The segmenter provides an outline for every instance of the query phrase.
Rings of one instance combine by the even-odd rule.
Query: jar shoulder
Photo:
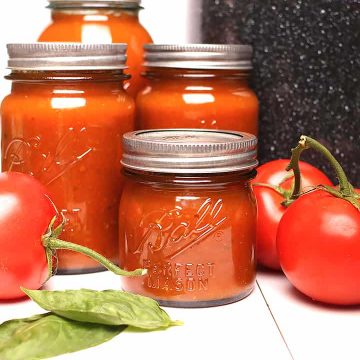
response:
[[[72,20],[70,16],[68,19],[59,21],[56,20],[51,22],[40,35],[38,41],[72,41],[81,42],[85,41],[96,42],[102,42],[106,43],[111,42],[124,42],[129,43],[130,41],[143,44],[144,43],[152,42],[152,39],[149,33],[141,23],[137,21],[124,21],[119,18],[112,18],[107,21],[86,21],[84,17]]]
[[[221,84],[219,85],[213,83],[208,85],[201,84],[169,84],[149,83],[143,90],[139,92],[136,99],[137,105],[141,106],[153,103],[159,107],[176,102],[179,102],[184,104],[221,103],[224,101],[234,101],[234,106],[241,105],[241,103],[236,101],[242,100],[247,102],[249,106],[253,106],[258,107],[259,103],[257,95],[250,87],[236,84],[226,85]]]
[[[132,124],[135,116],[135,104],[132,97],[122,90],[117,92],[105,91],[98,92],[94,91],[88,92],[80,90],[76,90],[61,86],[54,89],[47,89],[35,90],[30,88],[19,91],[14,90],[8,95],[4,99],[1,104],[1,112],[2,120],[13,119],[20,119],[30,117],[34,119],[51,118],[56,118],[68,121],[77,121],[80,119],[87,121],[107,122],[111,121],[115,122],[119,119],[128,119]],[[74,113],[78,115],[74,119]]]
[[[253,195],[252,190],[247,181],[234,182],[225,182],[221,184],[215,181],[208,184],[197,184],[197,186],[190,182],[181,186],[172,184],[164,181],[161,183],[147,182],[145,178],[141,181],[125,178],[124,187],[120,207],[120,211],[125,214],[129,214],[134,221],[142,223],[142,219],[154,216],[161,219],[167,219],[169,216],[177,218],[191,214],[196,217],[198,213],[199,217],[207,215],[217,219],[220,213],[236,221],[239,212],[243,212],[255,219],[256,213],[256,203]]]

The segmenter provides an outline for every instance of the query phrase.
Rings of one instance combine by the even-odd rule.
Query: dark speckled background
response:
[[[203,0],[203,42],[216,43],[248,43],[254,46],[254,69],[252,77],[252,86],[259,96],[261,103],[260,134],[260,158],[261,162],[281,157],[289,157],[291,147],[295,146],[300,135],[305,134],[316,138],[329,148],[342,164],[354,185],[360,188],[360,93],[359,89],[360,55],[360,0],[329,0],[325,1],[309,0],[272,1],[260,0]],[[304,159],[322,167],[328,174],[332,174],[325,160],[310,150],[304,153]]]

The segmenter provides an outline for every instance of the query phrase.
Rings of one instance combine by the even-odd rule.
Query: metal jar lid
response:
[[[48,0],[49,4],[48,8],[55,9],[64,9],[95,8],[115,8],[136,9],[140,9],[141,0]]]
[[[241,171],[250,171],[258,165],[257,156],[257,140],[256,136],[246,133],[231,131],[205,130],[199,129],[164,129],[162,130],[145,130],[126,133],[123,138],[123,156],[122,163],[125,168],[140,171],[160,173],[185,174],[211,174]]]
[[[12,70],[24,71],[29,70],[47,70],[51,71],[62,70],[107,70],[126,69],[126,54],[127,44],[92,44],[70,43],[56,43],[7,44],[9,57],[8,64],[8,68]]]
[[[170,45],[148,44],[144,46],[145,51],[144,60],[144,65],[150,67],[197,69],[241,70],[252,70],[252,47],[248,45],[193,44],[183,45]]]

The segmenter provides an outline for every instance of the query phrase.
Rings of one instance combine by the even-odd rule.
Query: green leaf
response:
[[[161,309],[158,303],[154,300],[150,298],[121,291],[111,290],[99,291],[83,289],[79,290],[57,291],[34,290],[22,289],[31,299],[44,309],[70,319],[85,322],[112,325],[128,325],[143,329],[153,330],[181,324],[182,322],[172,321],[167,313]]]
[[[59,355],[74,352],[98,345],[111,339],[125,329],[125,327],[114,326],[110,326],[88,323],[83,323],[63,318],[51,313],[48,313],[27,318],[7,321],[0,325],[0,360],[32,360],[45,359]]]

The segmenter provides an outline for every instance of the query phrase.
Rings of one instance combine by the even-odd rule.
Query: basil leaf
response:
[[[110,326],[88,323],[83,323],[63,318],[51,313],[48,313],[27,318],[7,321],[0,325],[0,360],[32,360],[45,359],[62,354],[74,352],[101,344],[111,339],[125,329],[125,327],[114,326]]]
[[[58,291],[32,290],[22,289],[31,299],[44,309],[70,319],[85,322],[112,325],[128,325],[143,329],[153,330],[181,324],[182,322],[172,321],[167,313],[161,309],[158,303],[154,300],[150,298],[121,291],[113,290],[98,291],[85,289],[78,290]]]

